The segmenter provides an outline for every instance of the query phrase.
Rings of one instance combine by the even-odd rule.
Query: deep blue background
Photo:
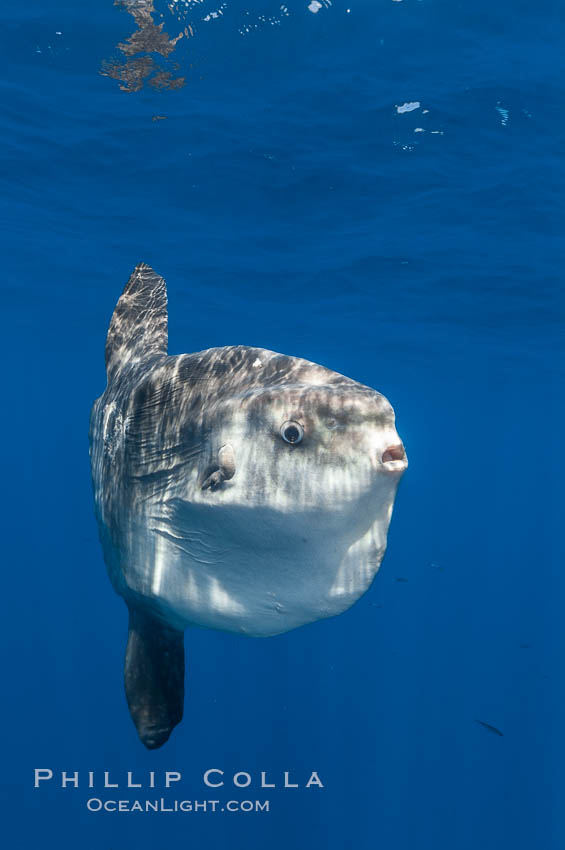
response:
[[[106,0],[29,2],[3,6],[1,90],[3,276],[2,676],[4,833],[10,850],[43,846],[91,850],[178,848],[380,850],[557,850],[565,843],[562,630],[563,322],[563,78],[560,60],[565,31],[562,3],[349,0],[311,14],[306,1],[247,5],[231,1],[219,19],[201,20],[214,6],[206,2],[189,12],[196,36],[182,41],[163,66],[178,62],[188,84],[179,90],[126,93],[99,69],[135,27],[132,18]],[[103,349],[108,319],[132,268],[140,259],[152,264],[169,281],[171,354],[231,343],[253,344],[309,358],[375,387],[391,399],[411,463],[397,501],[386,558],[370,592],[343,616],[274,639],[255,640],[198,630],[188,633],[186,718],[162,751],[144,752],[128,715],[121,683],[127,612],[106,578],[92,510],[87,441],[89,406],[104,387]],[[271,814],[88,814],[88,789],[32,788],[35,767],[63,770],[182,770],[186,782],[173,796],[204,800],[203,769],[290,771],[302,781],[317,769],[327,787],[271,794]],[[222,798],[264,799],[255,785],[249,793],[227,789]],[[159,1],[171,36],[181,28]],[[395,106],[418,101],[420,108],[399,114]],[[502,738],[476,722],[495,724]]]

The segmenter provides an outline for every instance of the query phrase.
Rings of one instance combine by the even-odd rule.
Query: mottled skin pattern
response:
[[[104,554],[112,583],[130,607],[130,635],[126,657],[126,694],[141,739],[149,747],[161,746],[182,716],[183,670],[182,632],[187,625],[194,624],[259,636],[275,634],[345,610],[368,588],[383,556],[396,488],[407,462],[395,428],[393,410],[382,394],[328,369],[301,359],[247,346],[230,346],[177,356],[167,356],[167,310],[165,281],[142,263],[131,277],[112,317],[106,348],[108,386],[92,409],[90,437],[95,504]],[[294,444],[285,441],[281,431],[289,421],[301,438]]]

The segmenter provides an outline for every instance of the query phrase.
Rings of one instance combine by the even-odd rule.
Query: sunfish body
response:
[[[110,580],[131,611],[125,665],[126,696],[141,740],[149,748],[161,747],[182,717],[184,693],[184,628],[191,624],[254,636],[271,636],[345,611],[367,590],[383,558],[396,489],[407,463],[389,402],[378,392],[313,362],[247,346],[229,346],[176,356],[167,355],[167,301],[165,281],[143,263],[132,274],[113,314],[106,343],[107,388],[92,406],[90,446],[96,516]]]

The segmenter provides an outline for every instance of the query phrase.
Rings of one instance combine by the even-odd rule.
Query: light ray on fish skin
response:
[[[245,612],[244,606],[236,602],[219,582],[217,578],[212,578],[210,581],[209,591],[211,607],[216,608],[223,612],[229,612],[232,614],[241,614]]]
[[[157,540],[154,551],[154,565],[153,578],[151,588],[153,595],[157,597],[160,595],[163,573],[166,569],[167,560],[166,555],[166,550],[159,540]]]

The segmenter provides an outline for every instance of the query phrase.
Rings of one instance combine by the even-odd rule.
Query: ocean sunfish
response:
[[[129,633],[125,662],[125,687],[129,709],[142,742],[150,749],[161,746],[182,718],[184,695],[184,629],[191,624],[252,636],[271,636],[345,611],[368,589],[383,558],[396,490],[408,460],[395,427],[394,411],[386,398],[374,390],[315,363],[259,348],[237,345],[169,357],[166,282],[143,262],[134,270],[112,316],[106,343],[107,388],[93,405],[90,424],[90,448],[95,507],[104,557],[112,584],[129,607]]]

